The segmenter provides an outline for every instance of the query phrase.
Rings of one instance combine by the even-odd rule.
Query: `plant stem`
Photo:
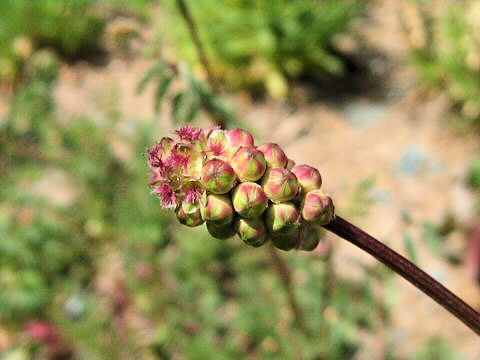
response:
[[[199,59],[203,66],[206,72],[209,83],[213,90],[218,93],[220,89],[216,80],[214,76],[204,48],[199,36],[198,32],[198,28],[192,16],[187,4],[185,0],[177,1],[177,5],[186,23],[188,28],[198,55]]]
[[[289,268],[287,264],[281,257],[278,252],[270,242],[267,247],[271,257],[274,266],[278,274],[287,295],[289,304],[293,314],[295,321],[303,333],[308,335],[308,329],[307,329],[303,313],[301,309],[296,300],[292,284],[291,273]]]
[[[357,227],[337,215],[330,223],[324,226],[327,229],[364,250],[408,281],[434,300],[455,316],[480,336],[480,314],[453,293],[414,264],[384,244]]]

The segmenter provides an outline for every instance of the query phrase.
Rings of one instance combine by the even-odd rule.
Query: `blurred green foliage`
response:
[[[142,93],[146,88],[152,84],[155,88],[154,97],[155,101],[154,106],[154,111],[159,112],[163,104],[167,102],[171,104],[171,116],[172,120],[175,124],[190,123],[197,117],[200,110],[205,110],[215,123],[220,123],[225,127],[234,127],[239,125],[238,120],[234,112],[226,103],[224,99],[214,93],[209,85],[195,77],[188,65],[184,63],[178,66],[161,60],[155,63],[145,74],[138,85],[137,92]],[[172,89],[173,82],[185,84],[182,88]]]
[[[19,75],[23,66],[35,49],[44,48],[51,48],[61,57],[73,59],[97,53],[100,48],[100,42],[106,22],[105,16],[98,12],[98,8],[87,2],[78,3],[66,2],[57,3],[51,2],[33,3],[26,5],[13,2],[2,3],[0,18],[0,81],[14,81]]]
[[[337,35],[347,32],[352,21],[362,15],[366,4],[354,2],[321,6],[311,3],[299,4],[293,0],[280,3],[272,2],[234,2],[222,1],[213,3],[203,4],[189,3],[193,18],[199,25],[199,35],[203,40],[211,59],[213,71],[230,89],[246,88],[256,93],[267,93],[274,97],[285,97],[288,93],[290,81],[304,77],[321,81],[332,77],[337,78],[347,74],[344,58],[335,46],[334,40]],[[186,26],[178,26],[179,13],[170,19],[176,23],[170,27],[175,37],[175,45],[179,48],[181,56],[192,61],[199,61]]]
[[[479,124],[480,114],[480,44],[478,21],[480,10],[478,4],[473,3],[460,6],[454,4],[441,10],[433,11],[422,4],[417,4],[419,23],[415,26],[406,21],[411,47],[411,57],[413,65],[420,77],[422,84],[426,90],[445,93],[452,102],[457,121],[454,123],[461,129],[468,129]]]

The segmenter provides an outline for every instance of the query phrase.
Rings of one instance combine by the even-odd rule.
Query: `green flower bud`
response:
[[[284,152],[278,144],[272,143],[266,143],[256,148],[262,152],[265,158],[268,167],[273,168],[283,168],[288,164],[288,159]]]
[[[207,196],[206,205],[200,208],[202,219],[209,222],[213,223],[218,226],[230,224],[233,218],[233,210],[230,198],[228,195],[219,195],[211,194]]]
[[[319,230],[312,226],[305,225],[300,229],[299,249],[306,251],[312,251],[316,248],[319,243],[320,239],[320,236],[318,231]]]
[[[301,207],[301,213],[304,220],[315,223],[321,225],[326,225],[333,219],[334,215],[334,207],[333,202],[331,197],[327,195],[321,190],[312,190],[306,194],[302,202]]]
[[[226,162],[218,159],[214,159],[207,162],[203,167],[201,175],[201,180],[204,187],[209,191],[215,194],[225,194],[232,189],[236,182],[236,178],[235,173],[232,167]]]
[[[301,217],[299,212],[296,208],[292,203],[287,202],[285,203],[273,204],[268,207],[266,213],[265,220],[267,228],[269,232],[272,236],[272,239],[276,235],[286,234],[290,234],[296,232],[299,228],[301,224]]]
[[[176,212],[177,217],[180,223],[189,227],[195,227],[200,225],[204,222],[202,218],[199,210],[193,213],[187,213],[184,211],[182,206],[179,206]]]
[[[218,225],[212,222],[208,221],[207,220],[206,225],[207,229],[210,235],[215,238],[224,240],[233,237],[235,234],[235,232],[230,224],[224,225]]]
[[[294,174],[288,170],[283,168],[268,169],[262,180],[262,185],[264,190],[268,197],[272,202],[277,203],[288,201],[294,199],[297,195],[299,191],[300,187],[298,182]]]
[[[258,247],[264,244],[267,240],[267,234],[265,226],[261,219],[246,219],[238,218],[234,223],[234,229],[237,234],[240,238],[243,241],[247,244],[254,247]]]
[[[267,207],[268,203],[268,199],[264,191],[261,186],[255,183],[251,182],[245,182],[240,184],[235,188],[233,192],[232,197],[233,206],[236,212],[245,218],[256,218],[262,215]]]
[[[280,234],[276,233],[271,235],[271,238],[273,245],[279,249],[286,251],[289,251],[298,247],[298,243],[299,229],[297,229],[288,234]]]
[[[265,172],[266,168],[266,162],[264,157],[262,153],[256,149],[252,147],[241,147],[231,156],[230,164],[234,170],[238,177],[241,182],[251,181],[255,181],[261,178]]]
[[[303,165],[298,165],[293,168],[292,171],[296,176],[298,181],[302,187],[302,188],[305,193],[314,190],[320,189],[322,183],[322,179],[319,171],[316,169],[308,165],[302,164]]]

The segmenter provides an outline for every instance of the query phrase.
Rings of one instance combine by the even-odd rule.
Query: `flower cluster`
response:
[[[186,226],[193,227],[206,223],[207,230],[214,238],[225,239],[236,235],[247,244],[256,247],[260,246],[270,239],[276,247],[284,250],[299,249],[311,251],[319,244],[319,226],[329,223],[334,218],[334,207],[332,199],[321,190],[322,179],[318,170],[308,165],[297,165],[289,159],[279,145],[270,143],[255,147],[253,136],[244,129],[222,130],[218,127],[203,129],[185,126],[175,132],[176,138],[165,137],[148,151],[148,162],[152,172],[151,185],[154,194],[158,195],[164,208],[175,210],[178,220]]]

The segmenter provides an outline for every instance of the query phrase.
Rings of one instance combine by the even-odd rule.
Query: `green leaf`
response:
[[[408,254],[409,259],[416,264],[418,264],[419,260],[418,259],[418,254],[414,240],[409,234],[405,234],[404,237],[404,244]]]
[[[156,77],[162,74],[166,68],[166,64],[162,61],[160,61],[149,69],[139,83],[136,90],[137,94],[139,94],[143,92],[151,81]]]
[[[162,79],[158,84],[155,93],[155,101],[154,108],[155,112],[158,112],[160,108],[162,101],[167,93],[174,78],[170,75],[165,75]]]

